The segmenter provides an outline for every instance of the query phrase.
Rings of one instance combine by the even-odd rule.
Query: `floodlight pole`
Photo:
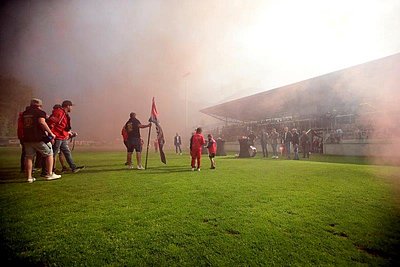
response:
[[[185,81],[184,88],[185,86],[185,134],[187,133],[188,127],[188,84],[187,79],[183,80]],[[192,72],[187,72],[181,77],[184,78],[188,77],[191,73]]]

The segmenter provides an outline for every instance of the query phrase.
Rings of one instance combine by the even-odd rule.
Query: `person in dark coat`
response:
[[[299,160],[298,147],[299,149],[299,132],[298,134],[297,129],[293,128],[292,131],[292,142],[294,153],[294,160]]]
[[[302,135],[300,137],[300,144],[302,148],[303,154],[303,158],[309,158],[309,152],[311,140],[306,131],[302,131]]]
[[[284,127],[284,131],[281,136],[281,142],[284,146],[285,151],[284,151],[287,158],[288,159],[290,159],[290,145],[292,141],[292,134],[289,130],[288,127]]]
[[[260,139],[263,155],[263,157],[268,157],[268,147],[267,149],[268,137],[269,137],[267,131],[266,133],[265,129],[262,129]]]
[[[181,137],[177,132],[174,138],[174,144],[176,151],[176,153],[177,155],[179,150],[179,154],[182,155],[182,151],[181,148],[182,142]]]

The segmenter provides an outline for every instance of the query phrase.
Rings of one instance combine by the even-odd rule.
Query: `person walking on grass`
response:
[[[196,170],[197,169],[197,171],[200,171],[201,164],[201,160],[202,148],[205,143],[204,136],[203,138],[202,131],[202,127],[201,129],[200,127],[196,129],[196,133],[192,136],[191,141],[191,163],[192,171]],[[196,161],[197,163],[197,168],[196,166]]]
[[[209,154],[210,161],[211,163],[211,168],[209,169],[214,169],[216,168],[215,159],[217,147],[216,142],[213,138],[211,134],[208,134],[207,146]]]
[[[68,140],[76,136],[78,133],[71,131],[71,120],[69,114],[72,110],[73,103],[69,100],[65,100],[60,107],[55,108],[52,113],[48,120],[50,127],[56,136],[54,143],[54,160],[60,149],[72,171],[74,174],[86,167],[83,166],[77,166],[73,160],[71,151],[68,145]]]
[[[20,171],[22,174],[25,170],[25,157],[26,153],[25,152],[25,148],[23,142],[23,130],[24,126],[23,119],[23,112],[19,112],[17,124],[17,136],[19,140],[21,147],[20,166]],[[25,110],[29,110],[29,106],[27,106]]]
[[[142,125],[140,121],[136,118],[136,113],[132,112],[131,111],[129,120],[126,123],[124,127],[128,135],[128,147],[127,152],[128,150],[127,159],[128,167],[129,169],[133,169],[132,162],[132,155],[134,150],[136,153],[137,164],[137,168],[138,170],[142,170],[146,169],[142,166],[141,158],[142,144],[142,140],[140,134],[140,129],[143,128],[147,128],[151,126],[151,123],[150,123],[146,125]]]
[[[182,151],[181,147],[182,143],[181,137],[177,132],[174,138],[174,144],[176,152],[177,156],[178,155],[178,151],[179,151],[179,155],[182,155]]]
[[[61,173],[68,171],[68,167],[66,165],[66,161],[63,153],[59,150],[57,155],[59,163],[60,163],[61,167]],[[62,108],[62,105],[58,104],[55,104],[53,107],[53,112],[55,109]],[[57,160],[55,155],[53,155],[54,159],[54,164],[53,169],[56,169],[56,164]],[[43,175],[43,170],[41,175],[42,177]]]
[[[55,134],[50,129],[46,122],[46,113],[42,109],[42,100],[35,98],[31,100],[30,106],[22,113],[23,127],[23,142],[25,149],[26,156],[25,157],[25,168],[28,182],[33,183],[36,179],[32,176],[33,162],[33,158],[38,151],[46,160],[46,169],[47,173],[45,177],[46,180],[52,180],[61,178],[61,175],[58,175],[53,172],[53,152],[50,140],[55,138]]]

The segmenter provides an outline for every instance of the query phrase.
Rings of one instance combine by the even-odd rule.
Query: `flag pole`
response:
[[[148,153],[149,149],[150,137],[152,125],[152,123],[151,123],[149,128],[148,137],[147,147],[146,154],[145,165],[145,169],[147,169]]]

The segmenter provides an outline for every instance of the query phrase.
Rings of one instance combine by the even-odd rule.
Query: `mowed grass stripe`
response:
[[[399,167],[375,166],[360,164],[352,164],[309,161],[277,160],[257,158],[239,159],[230,156],[217,158],[217,170],[209,170],[209,159],[204,155],[202,171],[190,172],[190,160],[187,155],[179,156],[167,153],[168,165],[161,164],[157,155],[150,153],[147,171],[129,170],[123,165],[125,152],[97,152],[75,151],[75,161],[88,167],[78,174],[64,174],[61,180],[52,182],[38,181],[33,184],[3,182],[0,187],[2,249],[9,256],[8,263],[59,265],[111,265],[115,266],[128,265],[190,265],[254,265],[390,265],[399,261],[396,257],[399,240],[399,208],[393,188],[395,180],[386,177],[399,171]],[[18,150],[9,150],[1,155],[1,167],[3,181],[23,179],[18,174]]]

